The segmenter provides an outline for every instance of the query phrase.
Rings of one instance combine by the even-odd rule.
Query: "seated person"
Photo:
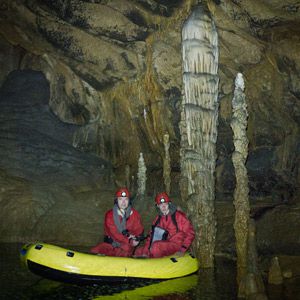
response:
[[[191,223],[183,212],[176,209],[176,206],[171,201],[169,197],[166,193],[161,193],[156,196],[155,200],[156,204],[159,209],[159,215],[154,220],[152,224],[152,230],[143,247],[137,248],[134,255],[138,257],[140,256],[154,258],[172,255],[173,253],[180,252],[177,254],[183,254],[188,250],[192,243],[195,235],[193,227]]]
[[[128,257],[132,255],[135,248],[139,243],[139,237],[143,235],[144,230],[139,213],[131,206],[130,194],[127,188],[119,188],[115,194],[114,207],[105,213],[104,230],[104,241],[90,249],[91,252],[97,254],[103,254],[109,256],[115,256]]]

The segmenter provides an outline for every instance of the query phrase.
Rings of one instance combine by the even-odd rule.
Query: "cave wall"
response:
[[[178,124],[180,117],[179,104],[181,100],[182,83],[181,58],[181,27],[196,1],[146,1],[140,0],[72,1],[2,0],[0,10],[0,59],[1,63],[0,82],[4,81],[10,71],[31,69],[44,72],[50,87],[49,108],[64,123],[76,125],[72,139],[72,146],[82,151],[95,154],[112,163],[117,185],[126,183],[125,170],[129,168],[134,188],[139,153],[143,152],[149,176],[147,190],[151,195],[162,188],[163,135],[166,131],[170,135],[172,176],[172,194],[178,194],[179,156],[180,138]],[[231,155],[233,150],[232,133],[229,125],[231,117],[231,100],[233,96],[234,80],[237,72],[243,72],[246,86],[246,98],[249,114],[248,136],[249,140],[249,155],[247,163],[251,201],[267,200],[276,203],[296,201],[299,187],[299,135],[300,87],[299,72],[300,66],[299,3],[295,1],[255,1],[231,0],[215,1],[205,1],[215,21],[219,36],[220,53],[219,64],[219,94],[220,106],[217,149],[216,190],[217,200],[231,200],[235,183]]]

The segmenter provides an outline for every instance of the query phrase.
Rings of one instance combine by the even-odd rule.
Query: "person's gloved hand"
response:
[[[139,244],[139,240],[137,239],[135,235],[130,234],[128,237],[129,240],[131,245],[134,247],[135,247]]]
[[[131,244],[134,248],[135,247],[139,244],[139,241],[134,239],[131,239]]]

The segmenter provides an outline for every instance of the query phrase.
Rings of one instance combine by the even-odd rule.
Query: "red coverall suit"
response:
[[[162,228],[168,231],[168,235],[166,240],[154,241],[149,249],[150,244],[151,240],[151,233],[145,244],[142,248],[138,248],[135,252],[135,255],[139,256],[142,255],[146,255],[152,258],[156,258],[171,255],[177,252],[186,252],[190,246],[194,239],[195,234],[193,227],[191,223],[183,212],[175,210],[175,215],[178,231],[170,214],[164,216],[160,216],[160,221],[156,224],[159,217],[158,215],[152,224]]]
[[[90,249],[91,252],[96,254],[100,253],[109,256],[114,256],[127,257],[132,255],[134,248],[127,236],[119,232],[114,222],[113,215],[113,208],[107,212],[105,216],[104,229],[104,235],[111,239],[115,242],[119,243],[119,246],[116,246],[111,243],[103,242]],[[135,236],[140,236],[144,230],[139,213],[133,208],[131,208],[131,213],[126,222],[126,228],[129,235],[131,234]],[[120,220],[121,222],[121,216],[119,216]]]

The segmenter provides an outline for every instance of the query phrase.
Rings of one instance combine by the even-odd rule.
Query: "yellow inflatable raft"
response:
[[[154,279],[170,279],[185,276],[194,273],[198,270],[198,264],[197,259],[187,253],[183,256],[174,256],[159,258],[130,258],[102,256],[91,254],[83,253],[44,243],[24,245],[21,250],[21,259],[31,271],[44,277],[60,281],[73,282],[82,283],[80,282],[91,283],[106,281],[127,281],[131,279],[141,278]]]

